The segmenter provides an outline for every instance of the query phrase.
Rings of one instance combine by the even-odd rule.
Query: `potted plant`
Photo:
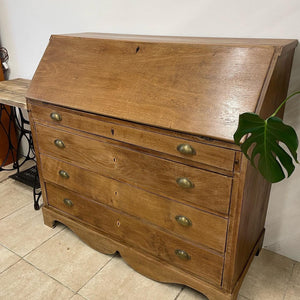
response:
[[[279,182],[285,178],[284,168],[286,170],[288,177],[292,174],[295,168],[293,160],[298,163],[297,157],[298,139],[296,132],[291,126],[284,124],[280,118],[276,116],[279,111],[286,102],[297,94],[300,94],[300,91],[296,91],[285,99],[271,116],[264,120],[256,114],[247,112],[240,115],[239,120],[238,127],[234,135],[234,140],[236,144],[240,145],[242,151],[251,162],[254,167],[258,169],[261,174],[271,183]],[[282,147],[280,143],[284,143],[290,153],[290,154]],[[244,135],[248,135],[244,140],[243,139]]]

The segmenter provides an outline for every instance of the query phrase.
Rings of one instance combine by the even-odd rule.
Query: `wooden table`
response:
[[[34,208],[39,210],[39,199],[41,195],[36,165],[22,172],[18,169],[28,160],[35,160],[35,154],[32,142],[32,138],[28,120],[24,116],[22,109],[27,110],[26,98],[24,98],[31,80],[19,78],[17,79],[9,80],[0,82],[0,112],[3,113],[9,114],[10,122],[14,122],[14,125],[18,133],[18,140],[16,149],[12,149],[15,147],[9,147],[8,151],[11,152],[15,151],[16,152],[13,156],[13,166],[12,168],[17,170],[16,174],[12,175],[11,177],[33,187],[34,197]],[[28,143],[27,152],[23,156],[23,160],[19,162],[20,150],[20,146],[23,140]],[[9,145],[12,145],[10,130],[7,135]],[[12,107],[11,111],[6,111],[4,105],[8,105]],[[11,169],[4,168],[0,165],[0,171],[11,170]],[[0,120],[0,126],[1,124],[1,118]]]
[[[3,104],[24,109],[28,109],[27,108],[25,96],[27,90],[30,83],[30,80],[19,78],[17,79],[9,80],[0,82],[0,103]]]
[[[17,152],[17,142],[15,132],[17,120],[15,117],[16,110],[15,108],[23,109],[27,109],[26,104],[25,94],[27,90],[30,81],[23,79],[14,79],[16,80],[0,81],[0,123],[3,130],[2,132],[4,135],[0,137],[5,139],[2,146],[6,149],[2,149],[2,155],[4,152],[6,158],[2,161],[0,161],[0,171],[5,170],[13,170],[17,168],[19,171],[19,165],[16,163],[18,155]],[[12,168],[8,167],[2,168],[12,162],[14,163]]]

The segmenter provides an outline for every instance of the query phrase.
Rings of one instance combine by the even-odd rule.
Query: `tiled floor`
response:
[[[25,299],[33,300],[38,299],[70,299],[74,300],[87,299],[105,299],[112,300],[117,299],[186,300],[193,300],[208,299],[202,295],[188,288],[173,284],[164,284],[153,281],[139,274],[126,265],[119,256],[104,255],[90,248],[83,243],[65,226],[60,225],[53,229],[43,225],[41,212],[33,209],[32,193],[31,189],[10,179],[5,180],[2,173],[2,180],[0,184],[0,299],[10,300]],[[274,300],[278,299],[293,300],[300,299],[300,263],[263,249],[259,257],[255,258],[240,291],[239,300],[251,299],[264,300]]]

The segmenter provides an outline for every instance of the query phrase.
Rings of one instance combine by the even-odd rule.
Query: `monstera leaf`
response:
[[[289,177],[293,172],[295,168],[293,161],[293,157],[298,164],[297,157],[298,139],[295,130],[290,126],[284,124],[280,118],[276,117],[277,113],[287,100],[293,96],[300,93],[300,91],[294,93],[284,100],[275,112],[269,118],[265,120],[261,118],[256,114],[252,113],[245,113],[240,115],[238,127],[234,135],[234,140],[236,144],[240,145],[242,151],[251,162],[253,166],[257,168],[264,177],[269,181],[273,183],[281,181],[285,178],[284,167]],[[281,146],[280,142],[284,144],[291,154],[287,153]],[[242,144],[239,144],[243,136],[247,135],[249,134]]]
[[[297,162],[297,154],[298,140],[295,130],[291,127],[284,124],[280,118],[276,117],[271,117],[266,120],[261,119],[259,116],[253,113],[245,113],[240,115],[238,128],[234,135],[235,143],[239,144],[242,137],[246,134],[251,134],[244,142],[241,146],[242,151],[255,167],[257,167],[263,176],[272,183],[280,181],[285,178],[285,175],[282,166],[286,169],[288,176],[291,175],[295,168],[292,157],[280,146],[278,142],[282,142],[286,145],[296,162]],[[248,154],[249,147],[254,144],[251,154],[249,156]],[[255,157],[259,154],[257,166],[255,164]]]

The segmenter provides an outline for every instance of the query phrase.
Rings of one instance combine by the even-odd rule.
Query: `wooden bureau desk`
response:
[[[43,211],[45,224],[51,226],[57,221],[64,223],[89,245],[104,253],[120,252],[125,261],[137,271],[158,281],[185,284],[207,295],[209,299],[235,299],[242,281],[253,257],[262,245],[270,185],[251,166],[233,142],[233,135],[237,126],[239,114],[248,111],[256,112],[265,117],[272,113],[286,95],[296,40],[266,40],[133,36],[99,34],[53,35],[26,94],[44,199]]]

